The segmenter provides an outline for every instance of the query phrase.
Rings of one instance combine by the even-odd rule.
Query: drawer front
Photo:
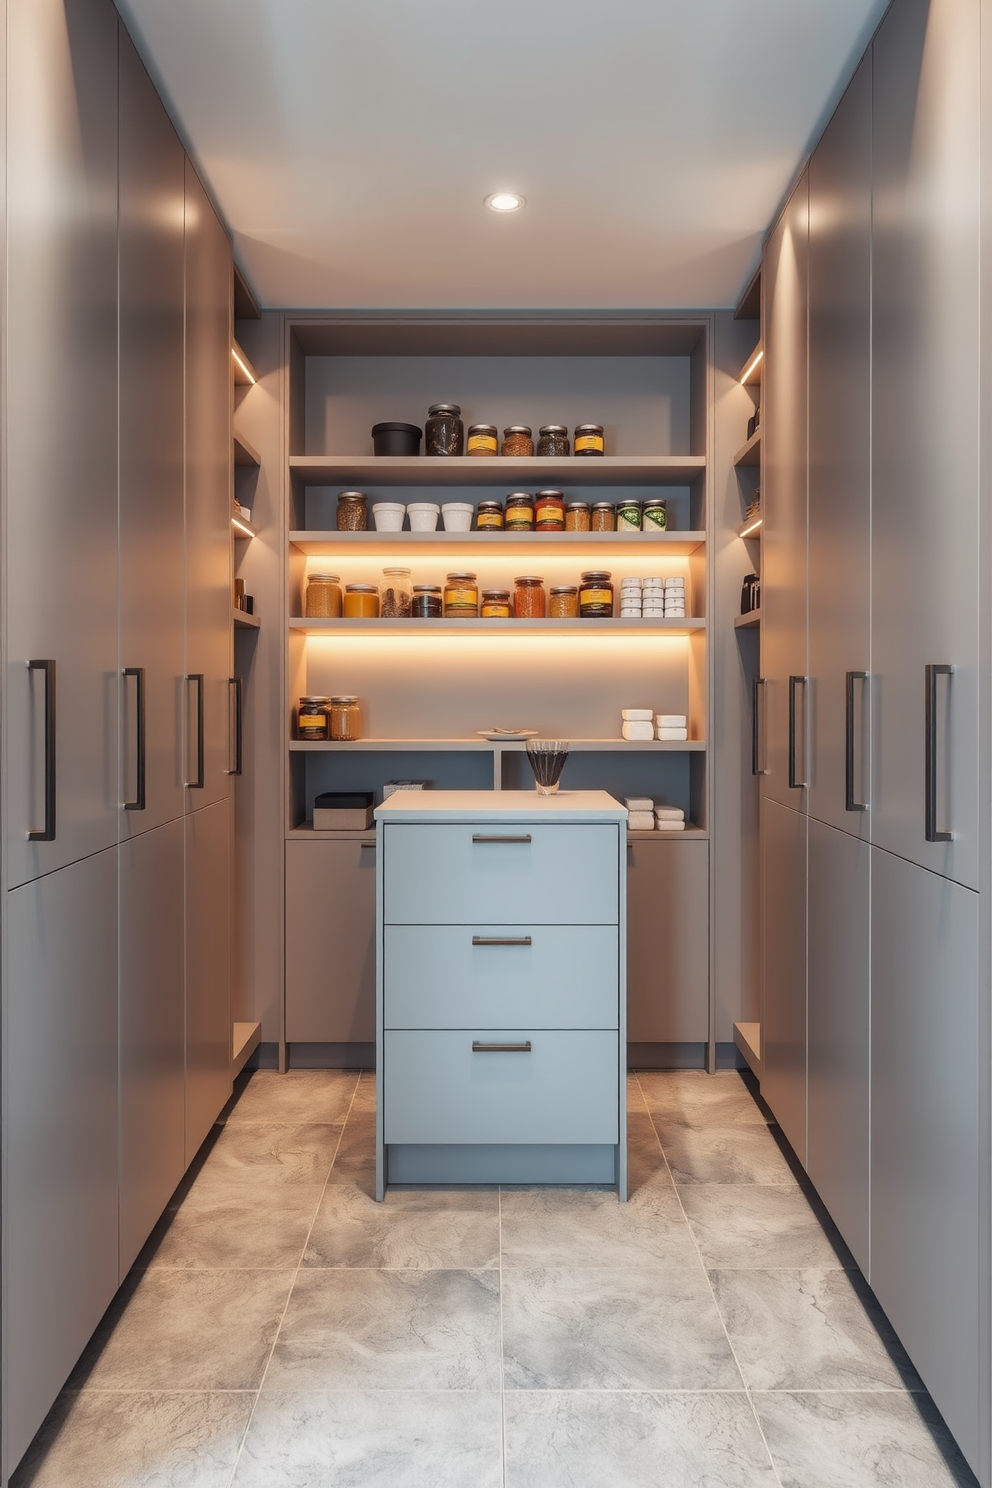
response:
[[[388,1028],[450,1029],[476,1025],[504,1029],[520,1025],[550,1029],[618,1028],[619,1020],[619,931],[615,926],[571,925],[474,925],[389,925],[384,930],[384,1025]]]
[[[388,924],[617,924],[619,903],[619,828],[613,825],[555,824],[386,824],[384,831],[384,917]]]
[[[435,1144],[477,1144],[548,1143],[614,1144],[619,1140],[618,1035],[615,1031],[553,1031],[487,1028],[462,1031],[387,1030],[384,1036],[384,1134],[386,1143]],[[530,1052],[475,1052],[472,1043],[522,1043],[530,1041]]]

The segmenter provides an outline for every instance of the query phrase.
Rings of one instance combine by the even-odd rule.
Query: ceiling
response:
[[[264,307],[331,308],[698,308],[733,305],[755,266],[764,232],[886,8],[886,0],[610,0],[419,0],[118,0],[119,7],[234,235],[237,255]],[[497,190],[516,190],[527,199],[522,212],[500,217],[482,204]]]

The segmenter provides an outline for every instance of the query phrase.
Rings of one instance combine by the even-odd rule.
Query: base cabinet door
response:
[[[709,1026],[709,1000],[708,843],[704,841],[673,841],[641,839],[627,844],[628,964],[628,1042],[633,1044],[706,1042]]]
[[[117,849],[111,849],[8,892],[8,983],[6,991],[3,1126],[4,1160],[3,1437],[4,1477],[23,1455],[118,1286],[117,937]]]
[[[802,1163],[806,1162],[807,1032],[806,984],[807,844],[807,817],[767,799],[761,802],[762,991],[762,1065],[761,1092]]]
[[[979,895],[882,850],[872,848],[871,1285],[967,1458],[977,1466],[980,1421],[987,1406],[980,1393],[980,1303],[982,1299],[979,1198],[982,1179],[979,1092]]]
[[[869,1091],[870,1069],[870,849],[863,841],[810,818],[808,829],[808,1058],[807,1171],[859,1265],[866,1274],[869,1267]]]
[[[231,941],[231,863],[232,825],[230,801],[223,801],[185,817],[185,911],[186,917],[185,978],[185,1159],[188,1166],[232,1092]]]
[[[291,1043],[373,1043],[376,1035],[375,996],[376,848],[373,842],[323,840],[309,841],[293,840],[286,843],[286,1038]]]

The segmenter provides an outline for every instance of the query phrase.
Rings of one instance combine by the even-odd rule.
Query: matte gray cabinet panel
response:
[[[5,813],[8,888],[105,848],[117,841],[117,15],[107,0],[13,0],[7,7],[7,119],[5,356],[10,375],[5,379],[6,585],[6,766]],[[45,706],[41,672],[27,670],[31,659],[56,662],[56,840],[28,841],[28,831],[44,829]]]
[[[806,988],[807,910],[807,817],[766,798],[761,803],[762,994],[762,1061],[761,1092],[802,1163],[806,1162],[807,1028]]]
[[[286,842],[286,1037],[291,1042],[372,1042],[375,1038],[375,949],[376,851],[373,843],[326,840]]]
[[[808,1069],[807,1172],[865,1275],[869,1270],[869,1092],[870,1070],[870,852],[867,844],[810,818],[808,826]]]
[[[871,1285],[948,1424],[972,1464],[976,1463],[981,1413],[988,1411],[988,1398],[980,1398],[980,1294],[979,1199],[983,1154],[987,1162],[987,1139],[979,1118],[979,895],[889,853],[872,848]]]
[[[874,750],[872,840],[889,850],[974,888],[978,883],[979,326],[980,7],[977,0],[904,0],[889,11],[874,45],[873,590]],[[936,827],[955,834],[952,842],[927,842],[925,831],[925,667],[932,663],[952,665],[955,674],[938,679],[936,730]]]
[[[810,162],[809,317],[809,714],[810,728],[808,813],[838,829],[867,838],[870,818],[866,811],[847,810],[849,784],[852,805],[869,802],[869,711],[866,681],[846,675],[870,670],[871,522],[871,57],[861,64]],[[848,701],[850,705],[854,769],[849,783],[846,772]]]
[[[185,1142],[186,1164],[191,1161],[231,1093],[232,1028],[230,975],[231,915],[231,861],[232,805],[227,800],[185,817],[186,916],[185,1013],[186,1053],[185,1087],[186,1095]]]
[[[4,1344],[3,1451],[6,1472],[20,1459],[116,1290],[118,1279],[117,858],[116,847],[9,892],[6,897],[8,948],[4,1073]]]
[[[709,1030],[709,922],[708,843],[704,841],[672,841],[640,839],[627,845],[628,936],[627,941],[628,1039],[631,1043],[706,1042]]]

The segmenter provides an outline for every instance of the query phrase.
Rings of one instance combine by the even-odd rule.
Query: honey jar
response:
[[[614,590],[611,573],[603,571],[590,571],[582,574],[579,592],[579,609],[581,618],[609,618],[613,616]]]
[[[524,576],[514,579],[515,588],[513,604],[514,618],[546,618],[546,598],[543,577]]]
[[[499,449],[498,431],[496,426],[485,424],[474,424],[469,427],[467,435],[467,445],[466,452],[468,456],[494,457],[498,455]]]
[[[339,575],[313,573],[308,576],[305,603],[305,613],[306,617],[325,618],[339,618],[342,613],[342,594]]]
[[[330,698],[327,713],[329,724],[329,736],[332,741],[345,742],[357,741],[361,736],[361,721],[359,699],[354,696],[338,696]]]
[[[477,531],[491,531],[502,530],[504,526],[504,515],[502,502],[496,500],[482,500],[477,504],[476,523]]]
[[[578,590],[576,586],[555,586],[550,589],[548,612],[550,618],[569,619],[578,618],[579,613],[578,600]]]
[[[604,452],[604,426],[593,424],[583,424],[575,427],[574,433],[573,450],[575,456],[602,456]]]
[[[449,573],[444,588],[444,618],[471,617],[479,617],[479,593],[476,573]]]
[[[511,619],[510,591],[504,590],[483,590],[481,594],[480,614],[482,618],[491,619]]]
[[[343,611],[345,618],[378,618],[380,611],[379,591],[377,586],[364,584],[351,584],[346,586],[344,598]]]
[[[300,697],[297,715],[297,735],[300,740],[321,741],[328,739],[328,716],[327,709],[331,699],[325,696]]]

